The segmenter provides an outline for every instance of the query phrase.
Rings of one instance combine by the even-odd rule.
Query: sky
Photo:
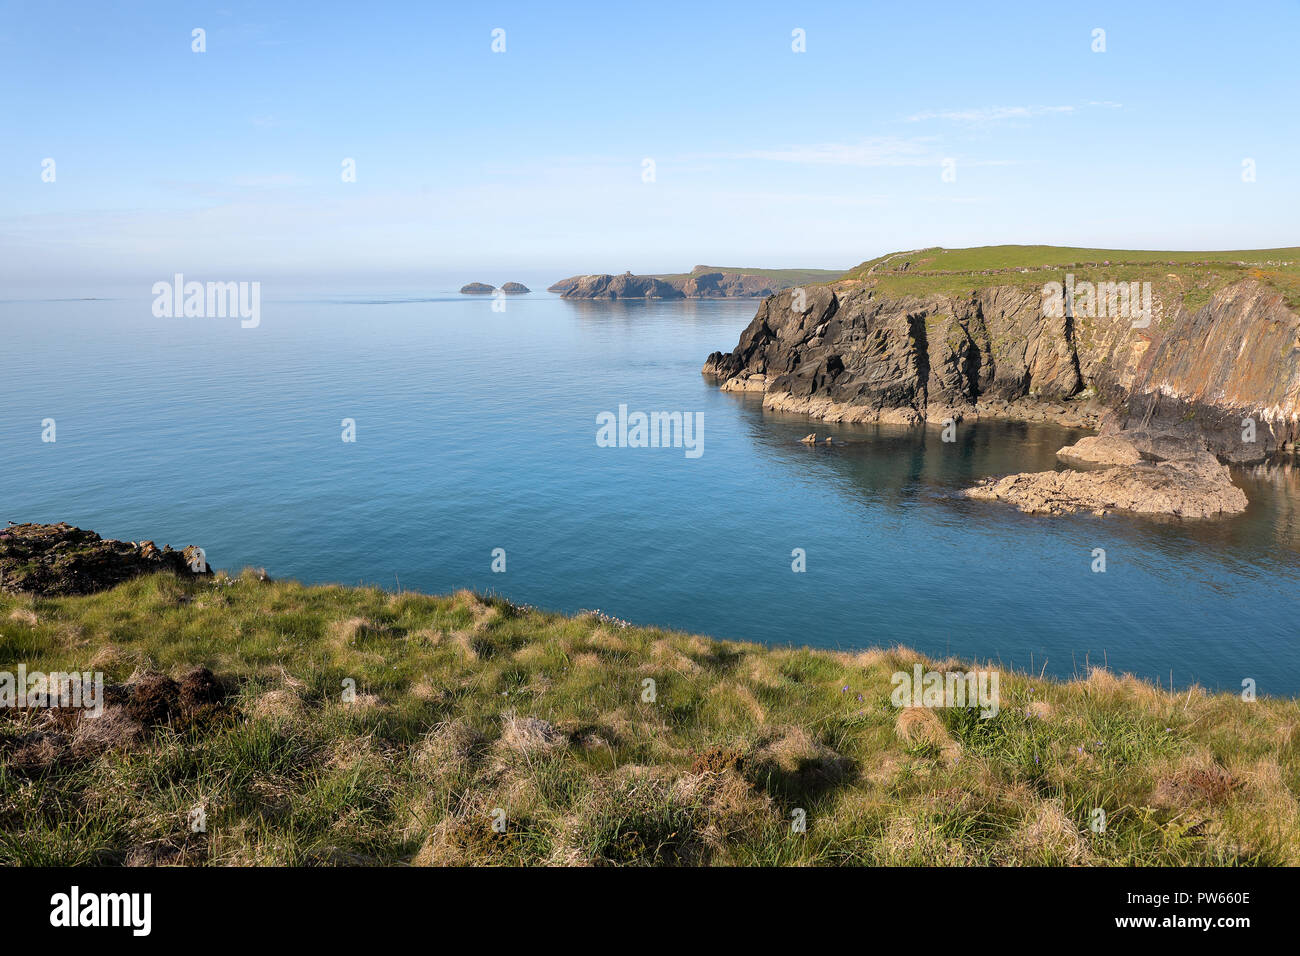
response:
[[[567,3],[0,2],[0,281],[9,287],[186,276],[227,280],[291,277],[418,283],[439,275],[494,282],[518,275],[682,271],[696,265],[845,268],[892,250],[1011,243],[1171,249],[1260,248],[1300,244],[1299,2],[1219,3]],[[204,52],[194,52],[194,29],[203,29]],[[348,159],[355,161],[355,182],[343,181]],[[504,31],[504,52],[493,51],[496,30]]]

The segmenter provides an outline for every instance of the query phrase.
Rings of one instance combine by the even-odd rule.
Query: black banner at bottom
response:
[[[807,930],[812,919],[831,935],[898,931],[909,939],[945,941],[957,930],[975,932],[1067,931],[1071,939],[1131,936],[1184,939],[1191,934],[1226,943],[1262,928],[1278,933],[1292,922],[1283,913],[1294,894],[1296,871],[1199,869],[625,869],[613,870],[409,869],[222,869],[0,869],[0,891],[11,926],[25,943],[47,935],[134,942],[196,940],[196,933],[228,938],[247,929],[260,944],[282,938],[297,944],[364,938],[370,941],[387,927],[402,933],[420,926],[477,925],[499,937],[560,930],[560,919],[578,919],[575,929],[588,939],[594,931],[667,933],[680,924],[692,938],[709,937],[711,924],[721,939],[766,932],[789,920]]]

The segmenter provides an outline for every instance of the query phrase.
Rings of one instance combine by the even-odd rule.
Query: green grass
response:
[[[671,281],[684,279],[692,276],[717,272],[761,276],[771,280],[782,288],[806,284],[816,284],[836,280],[844,275],[843,270],[807,269],[771,269],[736,267],[722,267],[701,265],[693,268],[690,273],[668,274],[658,274],[657,278]]]
[[[848,654],[730,642],[537,611],[465,592],[438,597],[368,588],[310,587],[247,575],[182,582],[167,574],[139,579],[94,596],[52,599],[0,594],[0,661],[42,670],[98,668],[114,683],[153,669],[178,677],[195,665],[207,665],[234,689],[234,712],[203,726],[165,725],[112,749],[36,763],[16,758],[21,746],[41,737],[48,713],[0,714],[0,865],[152,863],[305,865],[326,863],[835,865],[842,864],[1300,864],[1300,708],[1294,700],[1169,691],[1100,670],[1067,683],[1002,672],[1000,714],[988,721],[965,709],[895,709],[890,675],[926,659],[901,648]],[[190,833],[186,815],[199,804],[206,809],[206,833]],[[1089,828],[1097,807],[1108,816],[1104,834]],[[792,832],[791,819],[802,810],[807,832]],[[357,700],[344,702],[342,687],[355,680]],[[655,701],[642,700],[645,680],[655,681]],[[496,810],[504,812],[505,833],[491,828]]]
[[[863,263],[844,274],[841,278],[867,284],[888,295],[959,295],[984,286],[1007,285],[1028,290],[1040,289],[1046,281],[1060,280],[1066,271],[1073,272],[1079,281],[1149,281],[1164,301],[1179,297],[1199,308],[1217,290],[1251,277],[1282,292],[1290,308],[1300,308],[1300,247],[1257,250],[1191,251],[1118,250],[1069,247],[1004,245],[956,249],[934,248],[889,254]]]

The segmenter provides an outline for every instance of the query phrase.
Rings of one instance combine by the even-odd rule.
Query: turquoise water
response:
[[[441,592],[468,586],[557,611],[597,608],[624,619],[724,637],[847,649],[901,643],[927,651],[1070,676],[1092,661],[1161,681],[1233,690],[1252,677],[1262,693],[1300,693],[1295,597],[1300,577],[1300,490],[1296,473],[1278,468],[1236,474],[1253,503],[1240,518],[1200,525],[1081,516],[1043,519],[953,494],[984,475],[1054,467],[1054,451],[1078,434],[1054,427],[992,422],[962,427],[957,443],[943,444],[937,430],[833,427],[763,413],[756,398],[719,392],[698,374],[708,352],[732,347],[757,306],[752,301],[575,304],[543,293],[509,300],[502,314],[487,299],[441,294],[291,297],[264,290],[260,328],[242,330],[237,319],[154,319],[149,296],[88,301],[0,302],[6,356],[0,368],[0,520],[68,521],[113,537],[202,545],[216,568],[265,567],[272,576]],[[598,448],[595,417],[622,404],[636,410],[703,413],[703,454],[693,460],[680,448]],[[804,447],[797,440],[813,429],[853,441],[834,449]],[[1107,573],[1092,573],[1093,548],[1106,549]],[[56,419],[57,442],[40,441],[44,418]],[[341,441],[343,418],[356,420],[356,443]],[[491,571],[494,548],[506,549],[506,573]],[[796,547],[806,550],[806,573],[790,570]]]

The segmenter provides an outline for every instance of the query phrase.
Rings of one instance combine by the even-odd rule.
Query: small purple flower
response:
[[[849,688],[847,685],[843,686],[841,692],[845,693],[849,691]]]

